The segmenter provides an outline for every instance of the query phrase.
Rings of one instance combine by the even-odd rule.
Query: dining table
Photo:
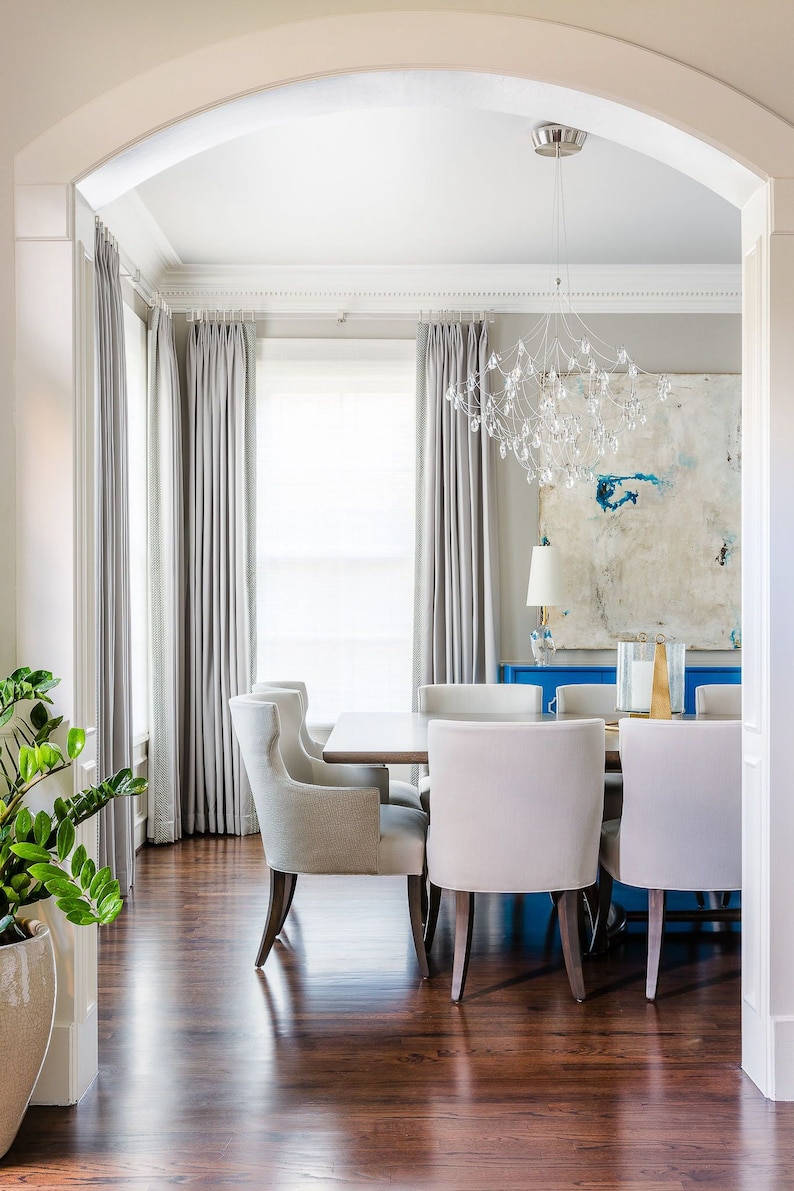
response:
[[[329,763],[426,765],[428,760],[428,725],[433,720],[476,722],[547,723],[588,719],[603,719],[605,727],[605,771],[620,771],[620,757],[618,747],[618,721],[623,712],[606,719],[602,716],[573,713],[529,713],[345,712],[340,714],[323,748],[323,759]]]

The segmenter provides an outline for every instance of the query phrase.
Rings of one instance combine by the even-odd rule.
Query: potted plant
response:
[[[79,925],[112,923],[123,907],[118,885],[108,867],[98,869],[83,845],[76,846],[76,826],[95,815],[115,797],[137,795],[146,788],[146,781],[125,769],[73,796],[54,798],[51,810],[31,810],[30,801],[39,802],[38,787],[45,780],[68,769],[84,748],[85,731],[71,726],[63,739],[62,717],[51,717],[46,707],[52,703],[49,693],[60,681],[49,672],[22,667],[0,682],[0,1048],[5,1056],[3,1090],[0,1099],[0,1158],[12,1144],[44,1061],[52,1027],[55,1001],[55,966],[49,930],[43,923],[24,919],[23,909],[51,896],[70,922]]]

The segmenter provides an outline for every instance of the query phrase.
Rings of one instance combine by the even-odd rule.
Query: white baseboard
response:
[[[76,1104],[89,1088],[98,1071],[98,1025],[97,1008],[94,1004],[85,1019],[78,1023],[55,1023],[46,1059],[31,1099],[32,1104],[62,1106]]]

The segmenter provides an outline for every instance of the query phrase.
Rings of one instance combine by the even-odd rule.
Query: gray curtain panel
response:
[[[418,329],[417,439],[419,454],[417,473],[417,553],[415,625],[415,686],[435,682],[498,682],[499,589],[496,499],[492,440],[481,430],[472,432],[467,419],[444,397],[449,384],[463,381],[474,370],[483,376],[490,353],[486,324],[422,324]]]
[[[252,797],[232,727],[228,699],[250,690],[253,682],[253,526],[254,494],[253,411],[254,400],[253,327],[237,323],[200,322],[189,327],[185,410],[186,476],[186,760],[183,774],[182,821],[185,832],[249,834],[258,830]]]
[[[173,324],[170,314],[158,305],[150,312],[148,334],[148,394],[147,427],[150,662],[147,838],[155,843],[172,843],[182,837],[182,798],[180,774],[184,756],[185,687],[185,608],[182,408]]]
[[[123,310],[118,250],[98,223],[95,240],[97,408],[97,770],[100,780],[121,768],[132,767],[131,655],[130,626],[127,413],[126,369]],[[123,798],[110,803],[99,815],[99,862],[111,867],[124,895],[134,883],[134,799]]]

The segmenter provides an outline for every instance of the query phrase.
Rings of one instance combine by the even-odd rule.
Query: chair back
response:
[[[252,698],[273,703],[278,707],[280,724],[279,751],[287,772],[295,781],[311,783],[315,780],[312,758],[305,750],[301,736],[301,726],[304,716],[302,696],[298,690],[278,685],[270,687],[263,683],[257,683],[252,692]]]
[[[724,714],[741,715],[742,707],[741,684],[709,684],[695,688],[695,713],[701,715],[709,714],[713,715]]]
[[[537,685],[521,684],[480,684],[461,683],[457,684],[434,684],[419,686],[418,691],[418,708],[420,712],[461,714],[472,713],[530,713],[542,711],[543,688]]]
[[[741,724],[737,721],[670,721],[627,718],[620,721],[620,746],[624,795],[619,848],[619,880],[653,889],[701,890],[732,890],[741,888],[741,772]]]
[[[234,697],[229,700],[233,725],[254,799],[267,864],[278,871],[289,873],[377,874],[379,870],[380,796],[377,788],[328,788],[295,781],[287,772],[280,750],[280,713],[278,704],[260,693]],[[281,695],[298,697],[297,692],[281,691]]]
[[[428,838],[428,871],[431,882],[442,888],[472,891],[526,892],[574,889],[588,886],[596,880],[603,796],[604,728],[601,719],[551,723],[497,723],[433,721],[429,724],[428,755],[432,788],[432,815]]]
[[[556,709],[558,713],[568,713],[604,716],[612,719],[616,718],[617,694],[617,684],[605,684],[590,683],[586,684],[567,684],[556,687]]]
[[[274,688],[298,691],[301,698],[302,714],[300,728],[300,736],[304,750],[311,756],[319,759],[322,755],[322,747],[312,736],[309,731],[307,722],[308,708],[308,692],[306,684],[300,680],[268,680],[255,683],[252,689],[252,693],[258,693]]]

